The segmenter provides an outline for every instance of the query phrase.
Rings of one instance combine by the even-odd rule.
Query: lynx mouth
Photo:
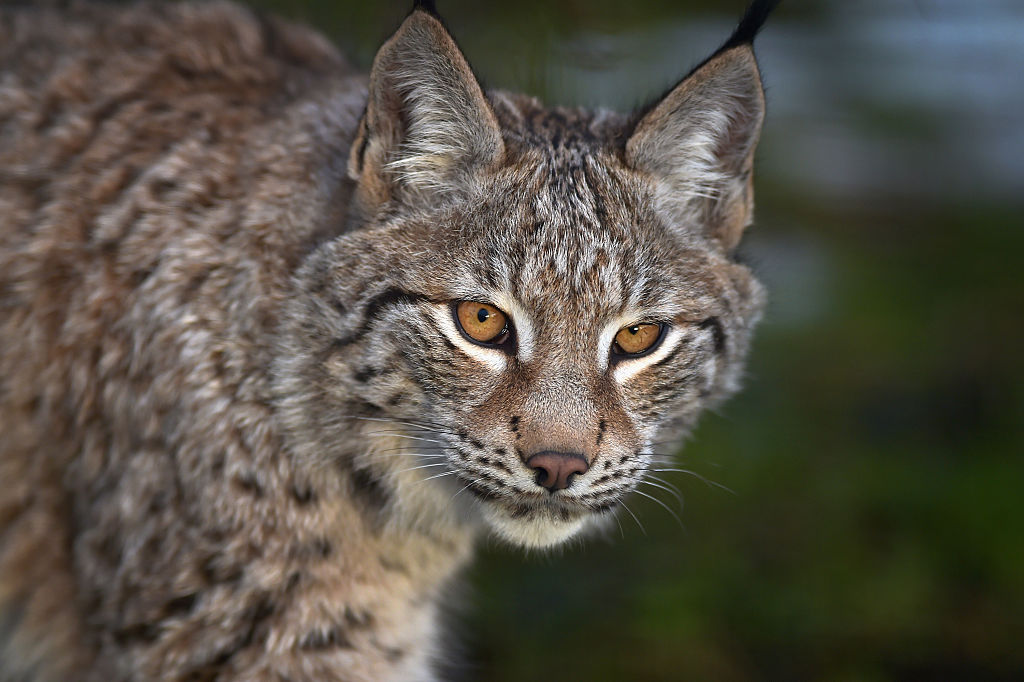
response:
[[[490,529],[499,537],[515,545],[534,548],[551,547],[562,543],[575,536],[597,518],[610,509],[611,505],[596,509],[569,498],[563,498],[549,495],[526,497],[520,494],[504,495],[470,482],[465,484],[466,490],[482,503],[482,514]]]
[[[565,520],[605,510],[607,509],[595,509],[572,498],[541,493],[529,496],[518,493],[505,495],[486,488],[475,482],[463,481],[466,491],[472,493],[478,500],[501,507],[513,518],[524,518],[534,515],[545,515]]]

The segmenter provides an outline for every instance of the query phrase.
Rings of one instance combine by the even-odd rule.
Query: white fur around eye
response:
[[[514,331],[518,356],[521,361],[526,362],[531,358],[535,347],[535,336],[531,318],[523,307],[510,295],[503,292],[499,292],[491,297],[493,304],[505,313],[509,319],[510,324]]]
[[[644,321],[645,317],[644,313],[640,311],[629,311],[606,323],[598,340],[596,361],[598,369],[602,371],[608,367],[612,347],[615,337],[622,328],[639,323]],[[667,335],[662,341],[662,346],[666,345],[669,340]],[[671,327],[668,333],[672,332]]]
[[[499,348],[490,348],[478,345],[467,340],[456,327],[450,308],[446,303],[433,306],[432,315],[437,326],[454,345],[474,359],[488,366],[495,372],[503,372],[507,366],[507,354]]]
[[[598,369],[602,371],[607,368],[610,360],[610,353],[613,341],[616,335],[620,329],[631,321],[624,318],[619,318],[605,326],[598,340],[596,361]]]
[[[637,358],[624,358],[617,362],[613,371],[613,376],[618,383],[624,383],[640,372],[663,359],[673,351],[680,341],[683,335],[683,331],[677,327],[669,327],[660,345],[650,354]],[[609,336],[608,344],[604,346],[605,352],[605,362],[608,362],[611,341],[618,329]]]

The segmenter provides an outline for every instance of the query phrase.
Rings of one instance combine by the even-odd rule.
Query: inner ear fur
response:
[[[764,116],[765,105],[762,83],[753,50],[748,43],[721,50],[670,91],[640,118],[626,144],[625,155],[627,164],[650,175],[655,182],[657,199],[668,211],[677,228],[684,230],[700,229],[728,250],[735,248],[752,217],[753,195],[751,182],[753,159]]]
[[[418,194],[457,190],[460,175],[497,165],[504,156],[504,148],[500,128],[492,109],[461,51],[437,17],[421,8],[411,13],[396,32],[378,51],[371,69],[366,111],[358,129],[349,158],[349,176],[357,182],[357,202],[370,211],[397,196],[413,201]]]

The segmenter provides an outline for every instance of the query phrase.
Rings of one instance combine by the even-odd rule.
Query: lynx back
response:
[[[702,411],[735,391],[763,297],[759,283],[732,255],[752,215],[752,167],[765,101],[751,43],[774,2],[755,2],[727,43],[653,104],[632,114],[545,107],[531,96],[483,90],[432,6],[420,2],[378,53],[368,77],[352,70],[326,41],[311,31],[225,3],[5,10],[0,16],[0,635],[0,680],[432,680],[446,655],[438,617],[478,538],[490,534],[515,545],[543,549],[605,525],[652,468],[654,442],[685,435]]]

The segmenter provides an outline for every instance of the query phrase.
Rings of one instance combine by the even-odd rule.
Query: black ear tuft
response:
[[[754,0],[749,6],[734,32],[718,51],[719,53],[734,47],[752,44],[757,34],[770,14],[781,0]]]
[[[424,11],[438,18],[439,16],[434,0],[413,0],[413,11],[418,10]]]

